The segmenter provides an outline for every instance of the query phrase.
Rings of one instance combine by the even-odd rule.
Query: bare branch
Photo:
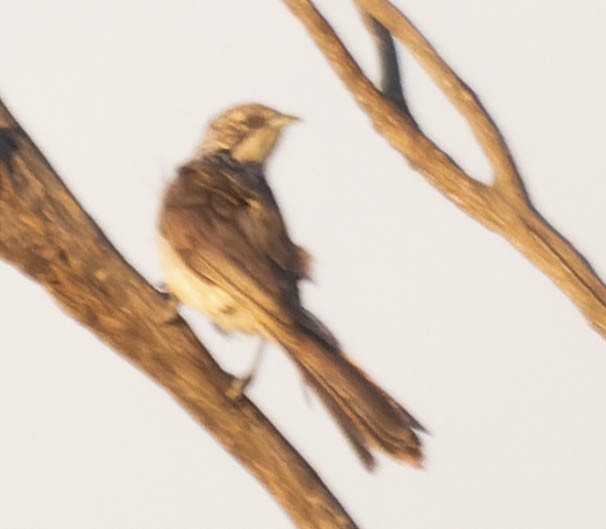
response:
[[[486,186],[467,175],[453,160],[418,129],[408,116],[372,85],[328,23],[309,0],[283,0],[289,9],[300,19],[337,74],[372,121],[378,132],[439,190],[449,199],[480,223],[502,235],[559,286],[562,291],[575,303],[598,332],[606,338],[606,287],[583,256],[538,213],[530,202],[507,146],[500,132],[476,96],[457,76],[407,18],[387,0],[354,0],[359,8],[378,21],[409,49],[445,94],[466,119],[492,164],[495,175],[494,186]]]
[[[360,9],[380,22],[408,49],[451,102],[461,113],[467,121],[486,155],[491,162],[495,172],[495,182],[497,186],[503,186],[507,191],[525,198],[526,194],[514,162],[503,137],[477,96],[456,74],[441,57],[429,42],[403,13],[387,0],[354,0]]]
[[[233,378],[221,370],[184,321],[174,314],[172,306],[132,268],[113,247],[95,223],[80,206],[0,100],[0,256],[14,264],[46,288],[65,310],[165,388],[233,455],[260,480],[300,528],[356,528],[355,524],[313,470],[257,408],[245,396],[233,402],[226,395]]]
[[[283,0],[289,8],[303,22],[316,44],[321,49],[333,68],[371,120],[379,133],[385,137],[394,148],[404,155],[411,165],[422,173],[437,188],[471,215],[479,219],[486,216],[490,188],[470,177],[442,150],[420,131],[407,115],[396,105],[382,94],[365,75],[328,23],[309,0]]]

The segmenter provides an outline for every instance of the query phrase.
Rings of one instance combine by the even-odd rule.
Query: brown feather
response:
[[[365,465],[370,469],[374,464],[372,449],[379,448],[399,459],[418,465],[422,459],[421,444],[414,430],[424,431],[422,426],[401,406],[346,357],[341,351],[336,340],[327,328],[301,306],[297,282],[309,273],[309,254],[290,239],[277,203],[265,179],[261,165],[235,162],[226,151],[207,155],[183,166],[167,190],[159,224],[160,233],[185,266],[201,283],[213,286],[226,293],[228,301],[239,321],[228,322],[231,328],[270,336],[286,349],[345,433]],[[254,329],[243,326],[245,322],[255,321]],[[223,321],[231,315],[222,313]]]

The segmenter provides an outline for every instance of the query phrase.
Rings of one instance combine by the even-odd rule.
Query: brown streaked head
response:
[[[263,163],[272,152],[279,138],[283,127],[300,119],[294,116],[283,114],[271,108],[261,104],[245,104],[230,108],[212,120],[202,143],[197,151],[198,156],[202,156],[222,150],[228,150],[234,159],[243,162],[254,162]]]

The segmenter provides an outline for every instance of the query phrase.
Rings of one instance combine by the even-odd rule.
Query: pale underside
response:
[[[167,290],[186,306],[207,315],[212,321],[216,325],[226,332],[241,332],[249,334],[266,334],[250,311],[238,304],[229,293],[213,284],[207,282],[188,267],[166,239],[158,234],[158,242],[161,265]]]

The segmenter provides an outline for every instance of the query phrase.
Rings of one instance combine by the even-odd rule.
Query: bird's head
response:
[[[269,107],[259,104],[246,104],[231,108],[214,118],[210,124],[207,132],[198,150],[198,155],[202,156],[222,150],[228,150],[234,159],[243,162],[250,162],[263,163],[272,152],[278,140],[283,127],[300,119],[294,116],[283,114]]]

